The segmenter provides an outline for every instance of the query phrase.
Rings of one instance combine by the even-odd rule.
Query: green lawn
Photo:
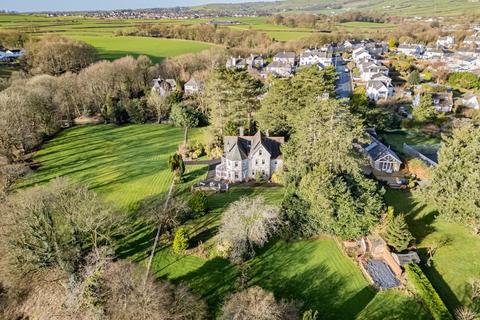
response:
[[[401,130],[396,131],[388,132],[379,132],[379,137],[396,152],[403,154],[403,142],[413,146],[418,145],[431,145],[438,144],[442,141],[440,137],[432,136],[420,132]]]
[[[182,54],[199,52],[214,47],[210,44],[201,42],[184,40],[168,39],[140,37],[116,37],[111,35],[99,36],[93,36],[73,35],[69,37],[87,42],[97,49],[102,59],[113,60],[128,55],[138,56],[143,54],[148,56],[155,62],[159,62],[165,58],[170,57],[177,56]]]
[[[37,183],[44,183],[57,176],[67,176],[77,181],[89,184],[92,189],[121,207],[133,211],[143,199],[165,194],[173,178],[167,167],[167,157],[174,152],[182,140],[182,130],[171,126],[150,124],[121,126],[105,125],[75,127],[64,131],[43,146],[34,158],[41,166],[20,185],[25,187]],[[249,262],[249,285],[257,285],[273,291],[277,297],[304,301],[303,309],[314,309],[319,311],[322,319],[366,319],[364,314],[376,314],[378,319],[392,310],[393,314],[384,319],[399,319],[405,315],[410,319],[428,319],[419,305],[399,292],[377,293],[371,288],[359,269],[351,259],[344,255],[334,240],[325,238],[315,240],[288,242],[273,240]],[[174,255],[163,240],[155,256],[152,270],[157,277],[185,283],[209,303],[211,315],[218,314],[225,296],[235,291],[239,270],[217,254],[214,247],[214,239],[222,214],[230,203],[244,196],[263,196],[268,203],[279,205],[283,197],[284,188],[269,186],[254,187],[234,186],[226,193],[210,195],[208,201],[209,212],[204,216],[188,221],[185,225],[190,236],[188,255]],[[155,226],[146,224],[140,219],[132,224],[130,233],[118,241],[117,252],[120,258],[127,258],[144,265],[155,235]],[[186,193],[192,183],[205,177],[206,166],[187,166],[186,182],[176,187],[177,192]],[[205,129],[191,130],[190,140],[203,140]]]
[[[470,304],[467,287],[470,280],[474,278],[480,278],[480,239],[468,228],[447,222],[440,218],[436,218],[437,213],[430,207],[421,205],[409,191],[397,190],[388,190],[386,196],[387,203],[395,207],[398,212],[403,212],[407,214],[407,221],[412,233],[416,238],[418,247],[424,261],[428,247],[440,240],[446,241],[446,245],[440,248],[434,256],[434,267],[425,267],[424,271],[448,307],[452,311],[461,304]]]
[[[172,180],[172,176],[167,167],[167,159],[169,155],[175,152],[178,146],[183,140],[183,129],[162,125],[146,124],[148,125],[127,125],[123,126],[103,125],[76,127],[64,131],[47,143],[43,147],[35,156],[34,160],[40,163],[40,168],[23,183],[24,186],[39,183],[44,183],[58,176],[67,176],[77,181],[88,184],[92,189],[104,195],[106,199],[115,203],[120,207],[132,210],[139,202],[148,197],[162,194],[167,191]],[[190,136],[191,140],[202,139],[203,128],[190,130]]]

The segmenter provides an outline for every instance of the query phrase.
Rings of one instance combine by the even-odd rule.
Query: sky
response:
[[[0,0],[0,10],[18,11],[22,12],[43,11],[63,11],[86,10],[102,10],[126,8],[136,9],[139,8],[154,8],[167,7],[188,6],[211,3],[236,3],[247,2],[247,0]],[[249,2],[256,1],[261,1],[259,0],[249,0]]]

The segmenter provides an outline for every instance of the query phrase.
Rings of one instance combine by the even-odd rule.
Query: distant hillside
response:
[[[251,11],[257,10],[271,12],[282,12],[303,11],[320,12],[325,13],[349,11],[350,10],[359,10],[364,11],[373,10],[387,13],[391,15],[408,16],[431,16],[454,15],[465,13],[480,13],[480,0],[288,0],[286,1],[258,2],[251,2],[240,4],[212,4],[194,7],[195,9],[206,10],[228,10]]]

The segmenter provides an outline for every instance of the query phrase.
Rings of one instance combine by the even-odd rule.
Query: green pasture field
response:
[[[411,232],[415,236],[418,249],[424,262],[427,258],[428,248],[443,243],[433,256],[433,265],[423,269],[442,299],[450,310],[453,311],[462,304],[471,305],[469,283],[473,278],[480,279],[480,260],[478,256],[480,249],[480,239],[474,235],[471,229],[455,224],[449,223],[442,219],[436,217],[438,213],[428,206],[422,205],[417,198],[408,191],[400,190],[388,190],[386,196],[387,203],[395,208],[397,212],[405,212]]]
[[[75,39],[87,42],[97,49],[102,59],[113,60],[128,55],[138,56],[143,54],[148,56],[155,62],[159,62],[163,59],[188,53],[193,53],[202,51],[213,47],[213,45],[201,42],[185,40],[169,39],[141,37],[133,37],[93,36],[72,35],[71,37]]]

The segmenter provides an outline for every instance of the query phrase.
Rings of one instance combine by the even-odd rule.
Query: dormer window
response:
[[[235,167],[238,167],[238,163],[239,162],[235,161]]]
[[[262,149],[259,150],[259,155],[262,155]]]

